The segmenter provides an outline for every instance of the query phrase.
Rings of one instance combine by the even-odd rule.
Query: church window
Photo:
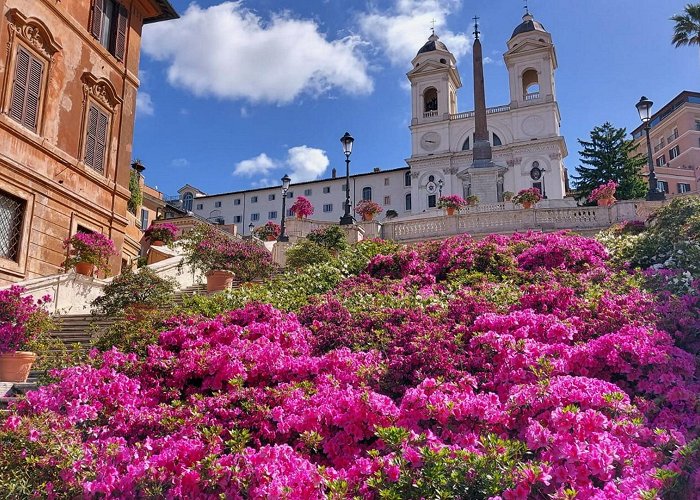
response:
[[[409,193],[405,195],[405,210],[407,211],[411,211],[412,209],[412,198],[410,193]]]
[[[371,187],[364,187],[362,191],[362,199],[365,200],[372,200],[372,191]]]
[[[524,100],[533,100],[539,98],[540,90],[539,79],[537,70],[531,69],[524,72],[522,79]]]
[[[445,64],[447,63],[446,59],[442,58],[440,59],[440,63]]]
[[[411,173],[410,171],[406,171],[404,179],[405,185],[407,187],[411,186]]]
[[[194,195],[190,192],[185,192],[183,196],[183,209],[188,212],[192,210]]]
[[[500,138],[497,134],[493,133],[492,135],[493,137],[493,141],[492,145],[495,147],[498,146],[502,146],[502,142]]]
[[[463,151],[467,151],[471,149],[470,146],[470,137],[467,137],[463,144],[462,149]]]
[[[437,199],[436,195],[429,195],[428,198],[428,207],[431,208],[435,208],[437,205]]]
[[[433,87],[429,87],[424,93],[424,112],[434,111],[438,111],[438,99],[437,90]]]

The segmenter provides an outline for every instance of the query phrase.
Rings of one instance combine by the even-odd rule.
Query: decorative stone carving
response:
[[[54,54],[61,50],[61,46],[56,41],[47,27],[43,22],[35,18],[28,18],[22,14],[19,10],[12,8],[7,14],[10,37],[8,44],[8,54],[11,49],[14,36],[16,36],[42,55],[51,60]]]
[[[562,155],[559,153],[551,153],[553,154],[549,154],[549,159],[552,160],[560,160],[562,159]]]
[[[98,78],[90,73],[84,73],[81,79],[83,83],[83,87],[86,99],[87,97],[91,97],[113,112],[121,102],[121,100],[118,96],[116,90],[113,86],[110,81],[104,78]]]

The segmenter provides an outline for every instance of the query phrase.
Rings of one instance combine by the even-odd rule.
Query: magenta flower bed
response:
[[[145,360],[113,351],[94,355],[92,365],[63,370],[55,383],[30,394],[0,428],[0,453],[21,465],[20,446],[41,457],[32,467],[50,478],[41,490],[71,496],[129,498],[152,495],[173,498],[312,498],[357,496],[371,499],[392,491],[400,498],[420,498],[437,481],[435,463],[449,463],[449,471],[465,470],[440,487],[446,492],[472,491],[470,498],[570,498],[633,499],[668,486],[673,473],[686,480],[685,493],[700,487],[700,476],[677,450],[697,436],[700,427],[696,357],[674,344],[674,337],[657,327],[656,298],[638,289],[629,278],[608,267],[606,250],[593,240],[562,234],[533,234],[475,240],[460,238],[420,245],[391,256],[375,256],[364,274],[349,279],[296,314],[285,314],[267,305],[253,304],[211,320],[184,318],[150,347]],[[664,310],[678,314],[698,314],[678,303],[667,301]],[[677,317],[672,327],[679,331],[698,324]],[[513,459],[499,471],[488,469],[512,453]]]

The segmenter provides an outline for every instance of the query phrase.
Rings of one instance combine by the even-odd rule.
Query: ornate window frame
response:
[[[0,180],[0,190],[24,201],[24,211],[18,251],[17,254],[18,258],[16,261],[0,257],[0,271],[7,274],[17,277],[22,278],[26,277],[31,228],[33,219],[34,203],[34,194],[6,181]],[[0,164],[0,168],[6,168],[4,165]]]
[[[44,116],[47,100],[46,98],[49,76],[56,55],[62,48],[46,25],[39,19],[32,17],[27,17],[14,7],[7,14],[9,35],[6,50],[6,58],[7,64],[5,74],[5,79],[2,85],[2,113],[9,115],[12,97],[12,87],[15,77],[18,47],[20,45],[36,58],[43,61],[45,66],[41,81],[40,100],[37,116],[36,132],[32,131],[38,135],[43,135]]]
[[[82,75],[81,80],[83,84],[82,119],[79,150],[80,152],[80,163],[84,165],[86,169],[98,175],[108,178],[112,178],[111,159],[112,132],[114,124],[114,119],[117,114],[117,108],[121,105],[122,101],[115,88],[109,80],[95,76],[91,73],[87,72]],[[87,130],[91,105],[93,105],[106,114],[108,118],[108,124],[106,134],[106,147],[104,159],[104,168],[102,173],[101,173],[85,164]]]

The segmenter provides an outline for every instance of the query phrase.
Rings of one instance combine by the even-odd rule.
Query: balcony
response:
[[[537,100],[540,98],[540,94],[539,92],[535,92],[533,93],[529,93],[524,95],[524,100],[526,101],[530,101]]]
[[[423,118],[427,118],[436,117],[438,116],[438,111],[436,110],[432,110],[423,113]]]
[[[451,114],[449,117],[450,120],[457,120],[462,119],[471,118],[475,116],[475,111],[464,112],[455,114]],[[502,105],[504,106],[493,107],[486,110],[487,115],[498,113],[506,112],[510,111],[510,105]]]

